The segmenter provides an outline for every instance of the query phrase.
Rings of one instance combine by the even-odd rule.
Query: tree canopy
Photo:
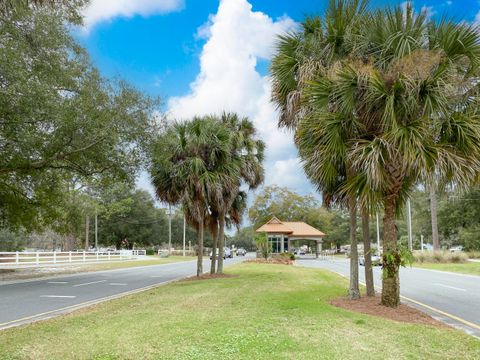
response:
[[[22,10],[4,12],[0,21],[0,207],[2,226],[17,228],[22,226],[31,229],[41,223],[55,218],[54,205],[61,201],[70,180],[106,184],[116,181],[132,181],[139,167],[145,159],[145,153],[154,124],[152,115],[157,103],[123,81],[111,81],[103,78],[91,63],[84,49],[80,47],[70,34],[67,24],[74,8],[66,7],[33,8],[28,6]]]

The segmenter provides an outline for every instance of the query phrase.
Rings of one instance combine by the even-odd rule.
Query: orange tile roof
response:
[[[283,233],[292,236],[322,237],[326,235],[326,234],[307,224],[303,222],[282,222],[274,216],[271,220],[256,230],[256,232],[279,233]]]

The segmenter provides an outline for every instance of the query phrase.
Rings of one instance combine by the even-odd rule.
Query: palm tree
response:
[[[189,122],[180,122],[169,126],[163,134],[157,139],[152,155],[151,178],[159,200],[172,204],[182,203],[187,219],[195,228],[197,232],[197,248],[198,253],[197,268],[197,277],[203,273],[203,245],[204,229],[207,216],[210,212],[209,202],[220,194],[221,186],[228,182],[224,174],[224,169],[229,168],[231,163],[230,135],[226,127],[213,119],[208,118],[196,118]],[[235,182],[234,178],[229,180]]]
[[[237,167],[238,175],[237,182],[226,184],[222,187],[221,196],[217,197],[215,203],[214,207],[218,214],[218,226],[219,252],[217,273],[223,273],[224,234],[225,226],[225,221],[228,214],[232,215],[233,223],[238,223],[242,217],[238,210],[243,209],[240,205],[239,201],[243,198],[240,189],[241,185],[245,183],[251,190],[257,187],[263,182],[264,172],[262,164],[264,156],[264,150],[265,146],[262,140],[256,138],[256,130],[252,122],[247,117],[241,118],[236,113],[223,113],[219,120],[229,131],[231,135],[231,168]]]
[[[284,126],[298,131],[296,141],[307,175],[322,193],[326,203],[335,202],[348,207],[350,215],[350,231],[351,253],[349,298],[355,299],[360,297],[358,274],[358,258],[356,234],[356,218],[357,206],[355,196],[348,197],[339,193],[342,184],[355,175],[353,167],[346,155],[349,139],[355,135],[358,129],[354,116],[350,116],[344,121],[338,117],[327,119],[330,123],[330,130],[338,131],[330,137],[330,144],[324,144],[324,151],[336,158],[328,157],[329,161],[323,164],[318,162],[319,144],[318,133],[299,130],[299,124],[305,119],[309,119],[313,125],[318,122],[317,104],[303,101],[305,89],[320,74],[325,74],[339,62],[347,58],[355,45],[354,41],[359,31],[359,25],[367,7],[367,1],[357,0],[331,0],[323,20],[317,17],[306,19],[302,26],[302,32],[284,35],[279,38],[276,54],[272,61],[271,70],[273,80],[272,98],[280,110],[279,126]],[[366,278],[373,278],[371,267],[366,267]],[[341,107],[344,105],[340,102],[334,106]],[[370,253],[366,253],[366,258],[370,259]],[[374,284],[372,279],[368,284]]]
[[[480,145],[477,139],[480,135],[478,73],[480,58],[480,37],[475,27],[446,21],[436,23],[428,19],[425,13],[415,14],[409,4],[405,12],[399,7],[375,12],[366,18],[361,27],[352,54],[327,72],[318,74],[306,92],[306,100],[316,113],[315,121],[307,118],[300,123],[301,136],[309,136],[307,132],[314,133],[318,142],[318,156],[337,160],[337,153],[326,154],[322,148],[340,134],[342,127],[336,123],[349,122],[355,127],[354,136],[342,143],[342,149],[355,174],[341,186],[344,193],[358,198],[361,206],[372,209],[382,204],[384,210],[384,239],[382,304],[392,307],[399,305],[399,266],[405,263],[405,252],[398,246],[395,218],[403,206],[413,185],[434,173],[444,180],[466,185],[472,181],[480,169]]]

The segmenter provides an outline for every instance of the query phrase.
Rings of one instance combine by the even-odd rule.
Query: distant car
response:
[[[224,255],[223,257],[224,259],[229,258],[233,258],[233,254],[229,248],[224,248]],[[219,255],[219,249],[217,248],[216,256],[218,257]],[[211,252],[210,253],[210,260],[211,260],[213,255],[213,251]]]
[[[237,256],[245,256],[247,252],[246,250],[242,248],[238,248],[236,252]]]
[[[459,245],[461,246],[454,246],[449,249],[450,252],[462,252],[464,250],[463,246]]]
[[[306,254],[305,250],[298,248],[300,249],[294,249],[294,255],[306,255]]]
[[[372,264],[372,266],[377,266],[381,265],[381,258],[378,256],[371,256]],[[359,265],[361,266],[365,266],[365,259],[363,256],[359,258]]]

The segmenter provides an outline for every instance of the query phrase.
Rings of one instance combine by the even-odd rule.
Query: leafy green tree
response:
[[[317,210],[320,206],[319,202],[311,195],[303,196],[285,187],[281,187],[273,185],[263,188],[261,193],[257,195],[252,205],[249,209],[249,218],[255,229],[266,223],[274,216],[284,221],[302,221],[307,222],[313,226],[317,226],[320,221],[318,217]]]
[[[24,249],[26,241],[26,235],[21,231],[14,232],[10,230],[6,229],[0,229],[0,251],[8,252],[17,251],[21,251]]]
[[[27,7],[22,10],[3,12],[0,24],[0,135],[2,139],[0,167],[0,209],[2,225],[14,228],[25,227],[28,231],[38,226],[40,222],[52,221],[56,217],[55,208],[65,193],[65,184],[75,178],[85,182],[94,180],[105,184],[115,181],[132,181],[136,171],[145,159],[145,151],[153,129],[152,113],[156,103],[122,81],[106,81],[92,65],[84,49],[79,46],[70,34],[68,23],[72,14],[70,8],[60,7],[41,9]]]
[[[249,251],[255,250],[256,245],[254,240],[255,238],[255,232],[252,226],[248,226],[250,227],[245,227],[238,230],[233,237],[228,238],[227,244],[230,246],[234,245],[238,248],[243,248]]]

